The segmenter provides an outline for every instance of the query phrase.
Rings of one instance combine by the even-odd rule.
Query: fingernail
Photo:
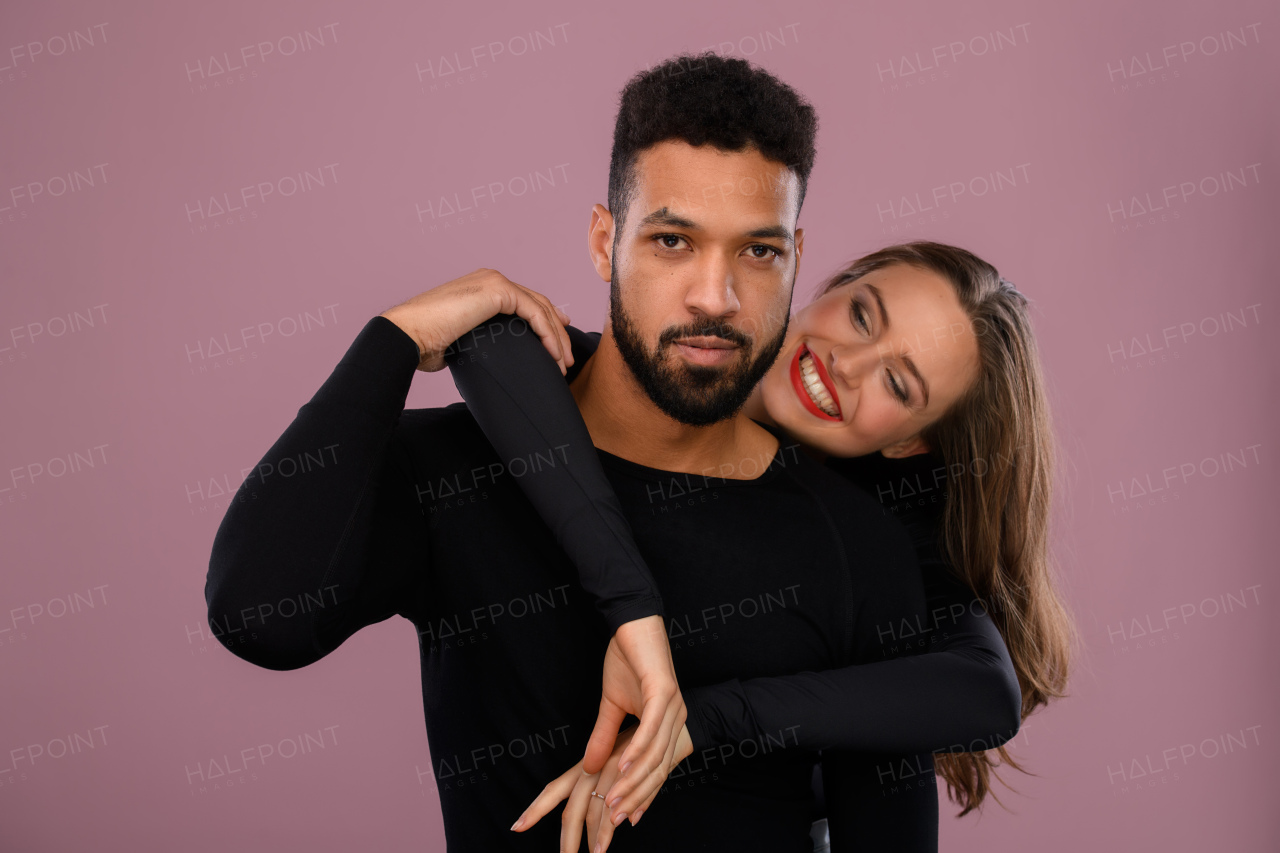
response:
[[[640,809],[632,816],[631,822],[633,826],[637,824],[641,817],[644,812],[644,809]]]
[[[627,817],[626,813],[621,813],[614,817],[612,822],[615,827],[619,826]]]
[[[601,853],[602,847],[602,843],[598,841],[595,845],[593,849],[593,853]]]
[[[608,804],[611,809],[616,808],[620,804],[621,800],[621,796],[617,796],[610,802]]]
[[[512,826],[511,829],[513,831],[517,830],[523,826],[525,818],[526,817],[522,814]]]
[[[620,766],[619,770],[622,775],[625,775],[633,763],[630,759]]]

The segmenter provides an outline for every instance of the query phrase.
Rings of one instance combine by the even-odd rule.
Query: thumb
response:
[[[626,711],[606,697],[602,697],[599,714],[594,728],[588,742],[583,761],[583,769],[586,774],[599,773],[612,753],[621,726],[626,716]]]

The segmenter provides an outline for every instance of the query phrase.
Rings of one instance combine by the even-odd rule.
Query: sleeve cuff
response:
[[[737,678],[723,683],[681,690],[687,709],[686,727],[696,752],[734,739],[726,735],[724,715],[718,707],[727,701],[732,705],[742,705],[742,699],[734,696],[741,693],[741,686]]]
[[[611,632],[615,634],[621,626],[629,622],[654,615],[663,616],[662,601],[659,596],[651,596],[627,603],[607,613],[603,614]]]
[[[397,416],[403,409],[414,374],[420,361],[420,354],[416,342],[393,322],[377,314],[366,323],[331,374],[311,400],[311,404],[334,404],[364,410],[376,415]]]

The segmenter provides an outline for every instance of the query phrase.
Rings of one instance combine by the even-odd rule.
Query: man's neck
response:
[[[607,322],[596,351],[569,385],[596,448],[636,463],[661,470],[701,474],[732,479],[754,479],[762,474],[778,451],[779,441],[743,411],[731,418],[701,428],[683,424],[666,415],[652,402],[621,356]]]

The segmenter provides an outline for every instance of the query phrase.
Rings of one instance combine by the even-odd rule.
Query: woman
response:
[[[794,316],[779,356],[746,405],[750,417],[782,430],[879,499],[910,528],[929,584],[931,611],[939,617],[927,635],[930,654],[778,679],[755,679],[740,686],[750,718],[768,719],[774,702],[810,734],[825,727],[822,766],[833,850],[872,842],[876,832],[902,849],[909,820],[930,828],[915,840],[922,849],[936,843],[936,803],[931,793],[883,801],[887,756],[943,749],[933,760],[962,816],[980,805],[989,791],[992,772],[1002,762],[1021,770],[991,733],[990,678],[1013,669],[1021,697],[1018,723],[1065,689],[1070,626],[1052,581],[1047,552],[1051,438],[1038,361],[1024,298],[987,263],[961,248],[918,242],[886,248],[856,261],[824,283],[817,298]],[[498,390],[503,369],[516,357],[546,360],[532,335],[506,336],[507,354],[486,360],[485,372],[450,367],[468,405],[502,457],[516,456],[537,420],[536,444],[564,437],[577,411],[543,414],[543,395],[562,380],[546,365],[546,385],[525,382]],[[591,778],[575,767],[551,785],[528,811],[525,829],[571,792],[572,821],[586,819],[605,847],[613,830],[596,798],[581,793],[611,790],[617,763]],[[520,483],[556,531],[555,489],[584,488],[581,480],[557,482],[543,474]],[[588,470],[589,488],[610,488],[589,452],[574,463]],[[901,638],[904,646],[927,641],[920,635]],[[912,772],[927,775],[931,768],[916,760]],[[813,709],[814,719],[795,716],[802,706]],[[952,705],[944,716],[934,710],[942,699]],[[736,737],[743,732],[726,726],[719,736]],[[653,785],[640,813],[658,792]],[[574,344],[592,345],[578,333]]]

